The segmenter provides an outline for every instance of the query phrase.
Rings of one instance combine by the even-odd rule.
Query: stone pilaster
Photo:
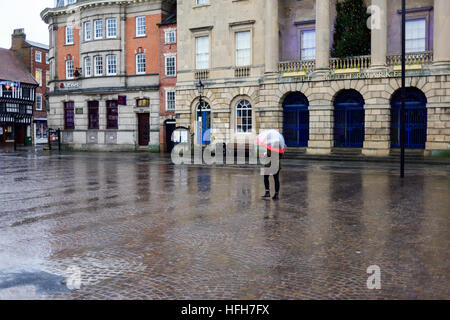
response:
[[[310,120],[310,134],[307,151],[308,154],[329,154],[333,146],[334,111],[332,106],[309,106]]]
[[[273,73],[278,72],[279,52],[279,26],[278,17],[279,7],[278,0],[266,0],[265,3],[266,8],[265,15],[265,73]]]
[[[330,47],[330,34],[331,30],[330,17],[330,0],[317,0],[316,3],[316,70],[323,71],[329,69]]]
[[[365,136],[362,154],[369,156],[385,156],[389,155],[390,149],[390,120],[391,118],[389,105],[365,105]]]
[[[57,68],[57,47],[58,49],[57,40],[57,26],[53,22],[49,24],[50,38],[49,55],[51,59],[52,57],[50,64],[51,80],[55,80],[57,77]]]
[[[438,150],[450,150],[450,102],[432,102],[427,104],[427,135],[426,150],[430,152]]]
[[[446,0],[435,0],[434,5],[434,63],[433,63],[435,67],[444,68],[450,68],[450,43],[448,33],[450,29],[450,1]]]
[[[120,18],[120,24],[121,50],[122,50],[121,55],[121,59],[120,74],[125,75],[126,73],[126,48],[127,50],[126,43],[126,20],[125,9],[121,7],[121,11],[123,10],[123,12],[121,12]]]
[[[371,57],[372,61],[371,64],[372,68],[381,68],[386,67],[387,45],[387,0],[372,0],[372,6],[375,6],[375,12],[380,14],[378,21],[377,17],[373,17],[373,21],[371,33]]]

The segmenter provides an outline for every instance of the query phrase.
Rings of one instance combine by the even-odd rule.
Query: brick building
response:
[[[71,149],[96,150],[142,150],[159,151],[160,138],[159,59],[159,29],[158,24],[175,11],[175,0],[111,1],[98,0],[70,1],[57,1],[55,7],[45,9],[41,14],[42,19],[49,24],[50,38],[50,57],[51,75],[49,99],[50,107],[49,126],[63,129],[62,141],[65,146]]]
[[[13,50],[39,84],[39,87],[36,88],[36,101],[34,105],[33,119],[31,131],[32,135],[32,140],[34,144],[47,143],[47,104],[46,96],[49,91],[50,70],[49,61],[49,49],[48,45],[43,44],[27,40],[24,29],[15,29],[12,35],[12,39],[11,50]]]
[[[160,138],[161,152],[169,152],[173,149],[172,134],[176,126],[175,114],[176,102],[175,88],[177,79],[177,40],[176,21],[177,17],[175,13],[174,13],[163,20],[159,25],[159,36],[160,54],[159,52],[160,66],[159,74],[160,82]]]

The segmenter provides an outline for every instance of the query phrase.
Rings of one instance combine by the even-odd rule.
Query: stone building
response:
[[[177,9],[180,18],[177,25],[178,39],[178,68],[176,116],[178,126],[189,127],[195,144],[226,142],[241,138],[251,138],[262,129],[276,128],[283,133],[291,150],[313,154],[327,154],[349,149],[353,152],[371,156],[385,156],[399,148],[399,114],[401,78],[401,0],[365,0],[366,5],[370,7],[379,25],[371,31],[371,54],[367,56],[351,57],[339,59],[330,57],[336,13],[336,0],[178,0]],[[427,155],[450,150],[450,42],[447,34],[450,29],[450,0],[407,0],[407,105],[407,148]],[[199,95],[195,86],[200,78],[205,86],[203,106],[199,106]],[[205,137],[203,132],[210,129],[210,134]]]
[[[34,107],[32,126],[31,129],[33,144],[48,143],[47,134],[47,101],[46,96],[49,91],[50,70],[49,65],[49,49],[48,45],[43,44],[31,41],[26,39],[26,35],[23,29],[15,29],[12,35],[11,50],[15,52],[16,54],[39,84],[39,87],[36,88],[36,100]]]
[[[49,24],[51,77],[49,99],[49,127],[63,129],[62,140],[63,144],[72,149],[97,150],[144,150],[159,151],[160,132],[159,111],[159,33],[158,24],[166,17],[174,12],[174,0],[144,0],[140,1],[128,0],[57,0],[54,8],[47,8],[41,14],[42,19]]]

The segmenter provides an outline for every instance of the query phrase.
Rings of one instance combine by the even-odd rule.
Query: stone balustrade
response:
[[[195,79],[198,80],[207,80],[209,77],[209,70],[207,69],[203,70],[199,70],[195,71]]]
[[[355,68],[362,69],[366,69],[370,68],[371,64],[371,58],[370,54],[365,56],[358,56],[343,58],[331,58],[330,61],[330,70],[349,69]]]
[[[235,77],[238,78],[246,77],[250,76],[250,67],[238,67],[236,68],[235,69]]]
[[[431,51],[425,51],[427,52],[411,53],[406,54],[406,65],[418,65],[422,64],[423,65],[428,65],[432,64],[433,60],[433,52]],[[388,66],[401,66],[402,62],[402,59],[401,55],[391,55],[387,56],[387,62]]]
[[[288,72],[298,72],[296,71],[313,72],[315,69],[315,60],[302,60],[298,61],[292,61],[280,62],[279,65],[279,72],[285,73]]]

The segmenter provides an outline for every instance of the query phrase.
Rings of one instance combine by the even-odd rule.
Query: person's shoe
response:
[[[275,194],[272,199],[274,200],[278,200],[279,198],[278,193],[275,193]]]
[[[264,199],[270,198],[270,192],[266,192],[262,197]]]

